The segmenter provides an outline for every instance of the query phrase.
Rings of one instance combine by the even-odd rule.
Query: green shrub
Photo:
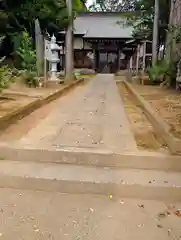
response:
[[[27,31],[23,31],[21,36],[20,43],[20,45],[17,50],[17,54],[18,54],[21,60],[21,65],[22,69],[25,69],[31,71],[36,71],[36,53],[34,49],[33,50],[33,45],[32,40]]]
[[[22,75],[24,79],[26,84],[30,87],[37,87],[38,85],[38,81],[36,77],[37,76],[36,69],[36,53],[33,47],[33,44],[32,40],[27,31],[23,31],[20,40],[20,44],[17,50],[17,53],[21,60],[21,68],[25,71],[23,71]]]
[[[150,80],[155,81],[162,81],[164,76],[164,75],[168,75],[169,68],[169,64],[166,63],[166,61],[161,60],[163,61],[158,61],[157,64],[152,67],[151,67],[147,70]]]
[[[8,66],[6,65],[4,65],[2,64],[5,58],[6,57],[4,57],[0,59],[0,89],[5,88],[7,88],[9,85],[11,81],[11,72]]]
[[[32,71],[30,71],[26,70],[25,72],[24,70],[23,77],[24,79],[26,84],[30,87],[37,87],[39,84],[37,77],[37,76],[36,72]]]

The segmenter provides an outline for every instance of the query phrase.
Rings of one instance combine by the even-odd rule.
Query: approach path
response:
[[[85,86],[80,86],[67,95],[60,98],[47,117],[41,121],[39,123],[36,127],[32,129],[18,141],[18,144],[25,146],[29,146],[37,148],[41,147],[54,148],[89,148],[104,149],[116,152],[135,152],[137,149],[136,143],[131,131],[129,122],[125,113],[124,109],[114,78],[113,74],[99,74],[91,80]]]

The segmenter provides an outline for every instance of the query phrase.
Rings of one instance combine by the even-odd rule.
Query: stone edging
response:
[[[148,119],[151,123],[156,132],[164,141],[168,146],[169,150],[170,150],[171,154],[177,155],[181,155],[181,140],[174,137],[170,132],[170,126],[158,115],[147,101],[141,96],[140,95],[127,81],[124,81],[124,83],[127,89],[134,97],[138,104],[143,110]]]
[[[43,97],[39,99],[37,99],[26,105],[18,109],[7,114],[0,118],[0,131],[4,130],[5,129],[11,124],[19,120],[33,112],[35,110],[52,101],[55,100],[63,94],[65,93],[77,85],[83,82],[84,80],[85,79],[82,79],[75,81],[72,83],[62,88],[63,89],[56,90],[52,93],[45,97]]]

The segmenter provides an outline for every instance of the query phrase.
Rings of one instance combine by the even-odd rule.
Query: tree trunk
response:
[[[66,83],[70,83],[68,82],[72,81],[73,75],[73,41],[73,7],[72,0],[66,0],[68,12],[70,20],[69,25],[66,32],[66,36],[65,43],[66,41],[65,52],[65,79]]]
[[[155,0],[154,15],[153,33],[152,48],[152,66],[154,66],[156,64],[157,60],[157,55],[158,39],[158,29],[159,13],[159,0]]]
[[[169,38],[171,38],[171,34],[169,30],[169,28],[172,24],[173,20],[173,16],[174,4],[174,0],[171,0],[170,13],[169,19],[169,23],[168,30],[166,38],[166,45],[165,43],[166,47],[165,59],[168,63],[170,62],[171,54],[172,46],[170,45],[172,45],[171,41],[173,40]]]

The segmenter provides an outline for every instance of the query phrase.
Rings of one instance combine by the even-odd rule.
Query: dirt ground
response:
[[[167,149],[165,145],[162,140],[157,138],[156,136],[153,128],[151,124],[141,109],[136,105],[135,104],[134,100],[131,96],[126,89],[126,88],[123,83],[118,83],[119,90],[124,103],[125,109],[131,124],[132,130],[137,143],[138,147],[143,150],[143,149],[161,151],[161,152],[166,150],[167,152]]]
[[[15,111],[24,106],[25,106],[38,99],[40,99],[47,96],[55,91],[55,89],[51,88],[30,88],[21,82],[21,80],[17,79],[17,81],[11,84],[11,86],[7,89],[5,89],[1,92],[0,97],[0,118],[13,111]],[[63,87],[63,85],[60,85],[58,89],[64,88]]]
[[[142,97],[150,103],[155,110],[165,121],[170,127],[170,132],[177,138],[181,139],[181,93],[178,92],[174,90],[169,89],[165,89],[159,86],[146,86],[142,85],[134,84],[134,89],[138,91]]]

